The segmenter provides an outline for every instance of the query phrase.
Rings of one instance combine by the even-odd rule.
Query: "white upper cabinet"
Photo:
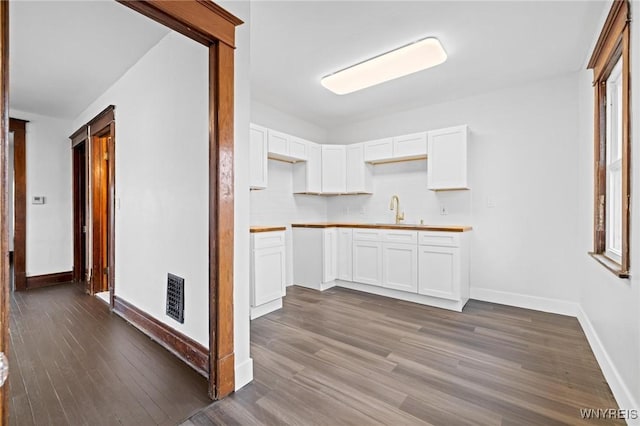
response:
[[[347,192],[346,183],[346,147],[343,145],[322,145],[322,192],[330,194],[341,194]]]
[[[365,148],[364,155],[365,162],[374,163],[381,163],[417,159],[424,159],[427,155],[427,132],[421,132],[412,134],[382,139],[367,142],[363,143]]]
[[[382,139],[370,141],[364,143],[364,161],[373,163],[378,162],[382,162],[387,161],[393,157],[393,138],[386,138]]]
[[[267,188],[268,175],[267,160],[267,138],[268,130],[261,126],[250,124],[250,131],[249,161],[250,169],[250,189],[263,189]]]
[[[460,126],[437,130],[428,132],[428,158],[427,169],[428,189],[433,190],[442,190],[469,189],[467,167],[467,146],[468,134],[467,125]]]
[[[396,160],[421,159],[425,158],[427,155],[427,132],[421,132],[413,134],[396,137],[393,138],[393,158]]]
[[[274,159],[290,162],[307,161],[307,142],[299,138],[280,132],[274,130],[268,129],[268,157]]]
[[[346,193],[372,193],[373,188],[372,179],[372,165],[364,162],[364,144],[360,143],[346,146]]]
[[[307,161],[293,164],[293,189],[294,193],[307,194],[320,194],[322,191],[322,154],[321,145],[311,142],[307,142]]]

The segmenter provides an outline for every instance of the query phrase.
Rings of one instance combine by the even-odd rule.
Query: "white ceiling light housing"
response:
[[[324,87],[339,95],[347,94],[439,65],[446,61],[447,55],[438,39],[429,37],[404,46],[365,61],[322,78],[321,83]]]

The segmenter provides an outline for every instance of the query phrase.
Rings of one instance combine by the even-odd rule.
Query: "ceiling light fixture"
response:
[[[404,46],[362,62],[322,78],[321,83],[324,87],[339,95],[347,94],[439,65],[446,61],[447,55],[438,39],[429,37]]]

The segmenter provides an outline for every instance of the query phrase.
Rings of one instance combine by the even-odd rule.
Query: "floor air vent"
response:
[[[181,323],[184,323],[184,278],[168,273],[167,286],[166,309],[166,314],[170,317]]]

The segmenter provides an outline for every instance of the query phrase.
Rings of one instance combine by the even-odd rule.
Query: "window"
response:
[[[615,0],[612,6],[597,43],[588,66],[594,73],[595,102],[594,119],[595,152],[594,187],[594,249],[591,255],[610,270],[622,278],[627,278],[629,270],[629,206],[630,196],[629,149],[630,121],[629,100],[630,95],[629,78],[630,73],[629,52],[629,43],[630,25],[628,0]]]

